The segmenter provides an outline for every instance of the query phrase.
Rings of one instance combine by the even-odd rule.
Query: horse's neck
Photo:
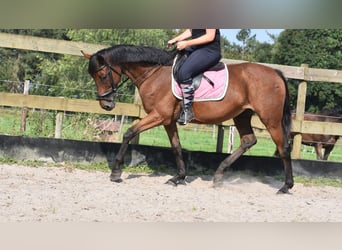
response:
[[[141,84],[142,84],[159,71],[164,66],[159,65],[133,64],[129,64],[131,65],[126,65],[124,66],[125,70],[125,74],[129,77],[135,86],[139,88]]]

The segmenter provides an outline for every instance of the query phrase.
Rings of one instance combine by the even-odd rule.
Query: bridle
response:
[[[96,93],[96,100],[102,100],[110,102],[114,102],[113,98],[109,98],[109,96],[113,94],[117,94],[117,89],[121,86],[130,79],[130,78],[127,73],[129,73],[132,79],[131,79],[136,85],[140,85],[148,78],[154,73],[162,67],[161,65],[158,65],[158,67],[153,68],[145,72],[139,77],[134,77],[133,74],[127,69],[126,71],[122,66],[118,65],[122,71],[120,72],[115,69],[115,68],[108,64],[104,64],[95,71],[96,74],[98,72],[105,68],[107,68],[107,72],[104,76],[108,77],[109,75],[110,80],[111,88],[105,92],[101,94]],[[115,84],[112,72],[113,72],[119,76],[121,80],[121,78],[123,74],[127,75],[127,78],[123,81],[120,81],[118,84]],[[105,77],[100,77],[103,78]]]
[[[107,69],[107,71],[105,75],[107,78],[109,75],[110,80],[111,88],[107,91],[101,94],[96,93],[96,100],[103,100],[111,102],[114,100],[110,98],[108,98],[108,97],[113,94],[116,94],[117,92],[118,87],[115,87],[121,85],[128,80],[128,78],[120,84],[120,82],[116,85],[114,81],[114,79],[112,73],[113,72],[119,76],[121,81],[121,79],[122,73],[119,72],[109,64],[104,64],[95,71],[95,73],[99,72],[100,71],[104,68],[106,67]]]

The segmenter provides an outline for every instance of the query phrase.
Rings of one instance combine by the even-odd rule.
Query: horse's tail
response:
[[[285,100],[283,108],[282,126],[285,136],[286,136],[284,140],[289,141],[290,137],[292,120],[291,118],[290,99],[287,81],[283,74],[280,70],[276,69],[276,73],[280,76],[284,83],[286,92],[285,95]]]

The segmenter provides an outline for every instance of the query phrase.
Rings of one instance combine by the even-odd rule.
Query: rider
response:
[[[168,47],[169,47],[176,43],[176,48],[180,51],[184,50],[187,52],[188,56],[184,63],[180,66],[178,76],[183,96],[183,109],[177,122],[181,125],[185,125],[193,119],[194,117],[192,110],[192,103],[194,96],[194,90],[192,86],[192,81],[194,77],[218,63],[221,58],[220,37],[220,33],[219,29],[187,29],[179,35],[168,41]]]

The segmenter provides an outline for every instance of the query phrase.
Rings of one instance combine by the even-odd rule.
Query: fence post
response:
[[[141,99],[137,88],[135,88],[135,91],[134,104],[137,104],[141,106],[142,108],[142,101]],[[132,139],[130,143],[133,144],[137,144],[138,146],[140,139],[140,134],[138,134],[133,138]],[[138,122],[139,122],[139,118],[132,123],[134,124]]]
[[[125,115],[122,115],[121,117],[119,130],[118,133],[117,139],[120,139],[121,137],[123,127],[125,118]]]
[[[21,120],[21,124],[20,131],[22,135],[25,132],[26,128],[26,121],[28,110],[28,108],[27,107],[23,107],[22,110]],[[30,82],[29,80],[25,80],[24,85],[24,89],[23,93],[24,95],[28,95],[29,93],[29,86]]]
[[[299,123],[299,128],[300,132],[294,136],[293,142],[292,157],[292,158],[296,159],[300,158],[300,151],[302,139],[302,123],[304,119],[305,105],[306,99],[307,83],[304,81],[299,84],[298,89],[297,103],[295,120],[300,122]],[[304,79],[306,79],[306,75],[305,73],[308,66],[307,64],[302,64],[301,67],[304,67]]]
[[[227,153],[231,154],[233,151],[234,142],[235,126],[229,126],[229,137]]]
[[[62,134],[62,127],[64,115],[64,112],[58,111],[57,115],[56,116],[56,120],[55,133],[55,137],[56,139],[60,139]]]
[[[223,146],[224,136],[224,126],[220,124],[221,125],[218,125],[217,141],[216,150],[217,153],[222,153]]]

